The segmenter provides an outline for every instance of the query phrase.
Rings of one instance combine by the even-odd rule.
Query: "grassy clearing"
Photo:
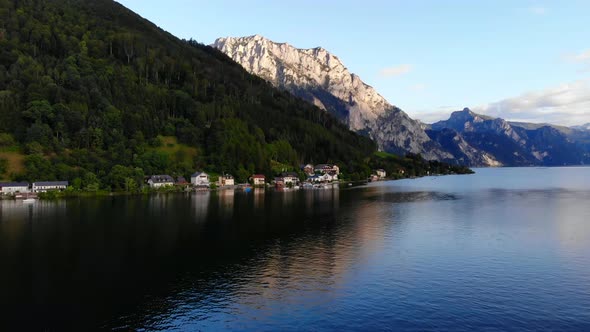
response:
[[[19,174],[24,172],[24,163],[25,155],[18,150],[14,150],[2,149],[0,152],[0,158],[8,160],[7,170],[4,174],[0,174],[0,180],[9,180],[11,174]]]
[[[389,153],[382,151],[377,151],[376,153],[375,151],[375,156],[385,159],[389,158],[400,159],[400,157],[394,154]]]
[[[159,147],[155,147],[155,151],[167,154],[170,158],[174,159],[178,156],[182,156],[188,160],[191,160],[199,154],[197,148],[192,147],[182,144],[178,143],[177,138],[173,136],[157,136],[163,144]]]

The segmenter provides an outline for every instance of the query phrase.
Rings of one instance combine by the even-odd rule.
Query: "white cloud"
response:
[[[535,15],[545,15],[547,12],[547,8],[540,6],[532,6],[534,7],[529,7],[529,12]]]
[[[586,49],[588,50],[585,50],[580,53],[566,56],[566,59],[573,62],[589,62],[590,60],[590,49]]]
[[[381,69],[379,73],[380,77],[393,77],[398,76],[409,73],[413,70],[413,65],[409,64],[402,64],[400,65]]]
[[[588,80],[580,80],[543,90],[524,93],[519,96],[509,98],[473,108],[474,111],[484,114],[509,120],[540,123],[549,123],[565,125],[575,125],[590,122],[590,85]]]
[[[423,91],[425,90],[427,86],[425,84],[417,83],[419,84],[415,84],[408,87],[409,90],[416,92]]]
[[[476,113],[502,118],[511,121],[538,123],[547,123],[570,126],[590,123],[590,80],[579,80],[573,82],[542,90],[526,92],[518,96],[509,98],[479,106],[469,107]],[[426,123],[433,123],[440,120],[447,120],[452,112],[461,110],[466,106],[460,105],[454,106],[441,106],[434,110],[417,110],[408,112],[412,118],[418,119]]]

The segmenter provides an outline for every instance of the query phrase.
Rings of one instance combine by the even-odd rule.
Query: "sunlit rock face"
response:
[[[212,46],[222,51],[250,72],[270,82],[277,87],[283,88],[298,96],[311,102],[320,108],[330,112],[348,125],[350,129],[367,135],[374,139],[380,150],[403,154],[408,152],[421,154],[428,159],[452,159],[452,155],[442,150],[438,144],[430,139],[419,122],[412,119],[404,112],[389,103],[373,88],[362,81],[357,75],[350,73],[339,58],[320,47],[309,49],[298,49],[286,43],[277,43],[255,34],[255,36],[236,38],[230,37],[217,39]]]

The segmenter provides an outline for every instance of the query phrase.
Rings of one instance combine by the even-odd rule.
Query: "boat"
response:
[[[15,195],[15,199],[17,200],[21,200],[25,203],[31,203],[36,201],[37,199],[38,198],[36,193],[19,193]]]
[[[309,183],[308,183],[307,182],[303,184],[302,187],[304,189],[313,189],[313,184]]]

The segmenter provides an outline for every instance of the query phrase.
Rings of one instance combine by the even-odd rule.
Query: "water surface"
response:
[[[546,330],[577,331],[590,330],[590,168],[522,168],[478,169],[476,175],[435,177],[378,183],[342,190],[319,190],[278,193],[259,191],[249,193],[225,191],[209,193],[65,200],[24,205],[20,202],[0,202],[0,327],[64,330],[88,328],[155,330],[448,330],[460,331],[483,330]]]

